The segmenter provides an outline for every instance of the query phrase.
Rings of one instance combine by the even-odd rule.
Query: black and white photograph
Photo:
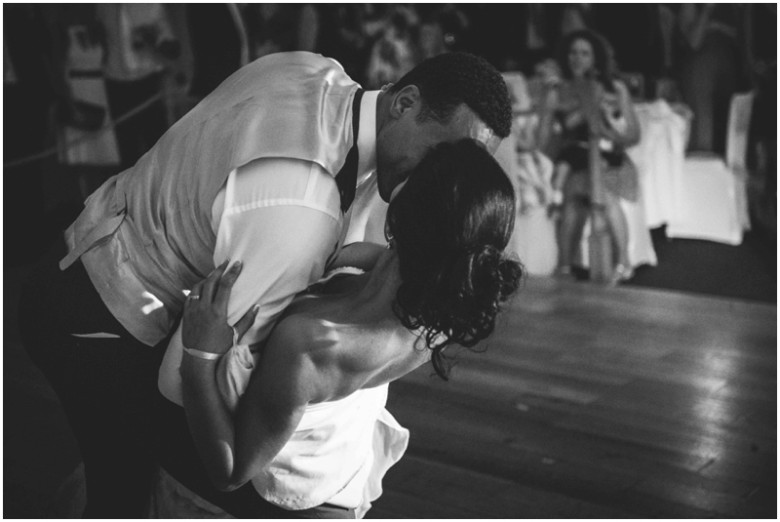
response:
[[[777,519],[777,3],[3,3],[3,176],[3,519],[288,519]]]

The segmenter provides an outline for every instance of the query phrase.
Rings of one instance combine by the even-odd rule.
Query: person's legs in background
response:
[[[587,188],[588,178],[584,172],[578,172],[568,176],[564,188],[564,192],[561,219],[558,231],[558,239],[559,257],[557,273],[564,276],[571,276],[571,268],[581,240],[585,224],[588,218],[588,192]]]
[[[87,481],[87,505],[84,516],[90,518],[140,518],[145,516],[154,464],[154,428],[152,406],[156,392],[157,370],[163,351],[161,347],[148,347],[137,341],[113,318],[94,289],[80,261],[62,273],[57,265],[58,252],[52,252],[32,274],[23,292],[20,308],[20,328],[24,345],[33,361],[42,371],[59,397],[80,447]]]
[[[713,152],[713,99],[715,87],[711,81],[712,75],[711,71],[714,64],[699,51],[692,53],[684,63],[680,80],[680,87],[683,99],[693,112],[688,150],[696,151]]]
[[[739,72],[737,51],[733,42],[729,38],[716,36],[710,39],[716,41],[710,45],[714,48],[710,53],[713,57],[712,72],[713,96],[711,101],[713,117],[712,122],[712,130],[713,134],[712,141],[714,152],[724,157],[726,152],[728,128],[730,112],[730,106],[733,95],[737,92]]]
[[[609,191],[605,191],[605,214],[610,230],[614,251],[613,256],[616,260],[613,275],[613,280],[617,282],[628,279],[633,275],[633,272],[629,258],[628,247],[629,240],[627,219],[621,205],[620,198]]]
[[[724,153],[730,100],[736,89],[737,77],[736,55],[734,44],[729,37],[715,33],[709,33],[699,49],[691,52],[683,61],[681,70],[680,85],[683,99],[690,107],[694,113],[688,151]]]

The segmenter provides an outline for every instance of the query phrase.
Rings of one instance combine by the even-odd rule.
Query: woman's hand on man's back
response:
[[[229,261],[225,261],[204,280],[193,287],[185,302],[182,329],[182,340],[186,348],[212,353],[222,354],[228,351],[234,344],[239,342],[241,338],[252,325],[257,311],[257,306],[252,307],[232,328],[227,322],[227,309],[231,290],[241,271],[242,265],[239,260],[228,268]]]

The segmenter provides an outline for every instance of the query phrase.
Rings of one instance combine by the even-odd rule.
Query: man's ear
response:
[[[410,110],[419,110],[421,103],[421,94],[419,88],[415,85],[407,85],[394,94],[390,108],[390,113],[393,118],[399,118],[405,113]]]

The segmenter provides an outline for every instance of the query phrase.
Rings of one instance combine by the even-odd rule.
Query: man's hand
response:
[[[227,321],[227,309],[231,290],[241,271],[242,266],[239,260],[227,269],[229,261],[225,261],[204,280],[193,287],[185,302],[182,329],[182,339],[185,347],[206,352],[222,354],[228,351],[234,343],[237,343],[251,326],[257,312],[257,306],[252,307],[232,328]]]

